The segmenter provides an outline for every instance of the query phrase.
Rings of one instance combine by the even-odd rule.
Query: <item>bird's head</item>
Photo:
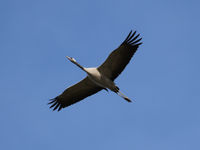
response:
[[[68,56],[65,57],[69,59],[67,60],[69,60],[74,63],[77,61],[73,58]]]

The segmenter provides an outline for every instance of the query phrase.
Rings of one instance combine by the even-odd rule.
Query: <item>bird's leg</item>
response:
[[[129,102],[132,102],[129,98],[120,91],[118,86],[114,85],[116,86],[111,90],[114,92],[118,95],[124,99]]]
[[[118,90],[117,94],[121,97],[125,99],[126,101],[131,102],[132,102],[128,97]]]
[[[124,99],[129,102],[133,102],[132,101],[118,89],[120,88],[116,86],[115,88],[116,88],[114,92]]]

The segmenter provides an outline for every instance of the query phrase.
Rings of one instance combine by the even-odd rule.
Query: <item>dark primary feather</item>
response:
[[[142,38],[136,39],[138,38],[140,34],[139,34],[135,36],[136,32],[136,30],[133,34],[131,30],[127,37],[121,45],[111,53],[102,65],[98,67],[98,70],[102,73],[107,77],[111,79],[111,80],[115,80],[124,69],[131,59],[134,54],[138,48],[138,46],[142,44],[142,42],[140,42]]]
[[[85,78],[76,84],[68,88],[60,95],[53,99],[52,98],[48,104],[51,104],[50,108],[54,108],[52,109],[54,110],[58,109],[59,112],[61,109],[73,104],[85,98],[102,90],[102,88],[93,83],[87,76],[86,78]]]

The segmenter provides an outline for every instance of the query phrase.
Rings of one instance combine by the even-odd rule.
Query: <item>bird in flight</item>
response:
[[[142,43],[141,40],[143,38],[137,38],[141,35],[139,34],[136,35],[136,30],[133,34],[131,30],[130,32],[126,38],[118,48],[113,51],[103,63],[99,67],[93,68],[86,68],[80,65],[74,58],[66,56],[68,60],[75,64],[77,66],[87,74],[88,75],[84,79],[68,88],[61,94],[58,96],[50,100],[48,104],[52,105],[49,107],[54,109],[52,110],[56,110],[60,111],[61,109],[71,105],[82,100],[87,97],[92,95],[104,89],[106,91],[110,90],[114,92],[124,99],[129,102],[131,102],[131,100],[120,91],[118,86],[114,83],[114,81],[124,69],[127,65],[138,48]]]

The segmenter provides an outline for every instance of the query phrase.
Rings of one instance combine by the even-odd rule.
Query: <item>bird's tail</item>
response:
[[[128,97],[118,90],[118,92],[116,92],[118,95],[124,99],[129,102],[132,102]]]

